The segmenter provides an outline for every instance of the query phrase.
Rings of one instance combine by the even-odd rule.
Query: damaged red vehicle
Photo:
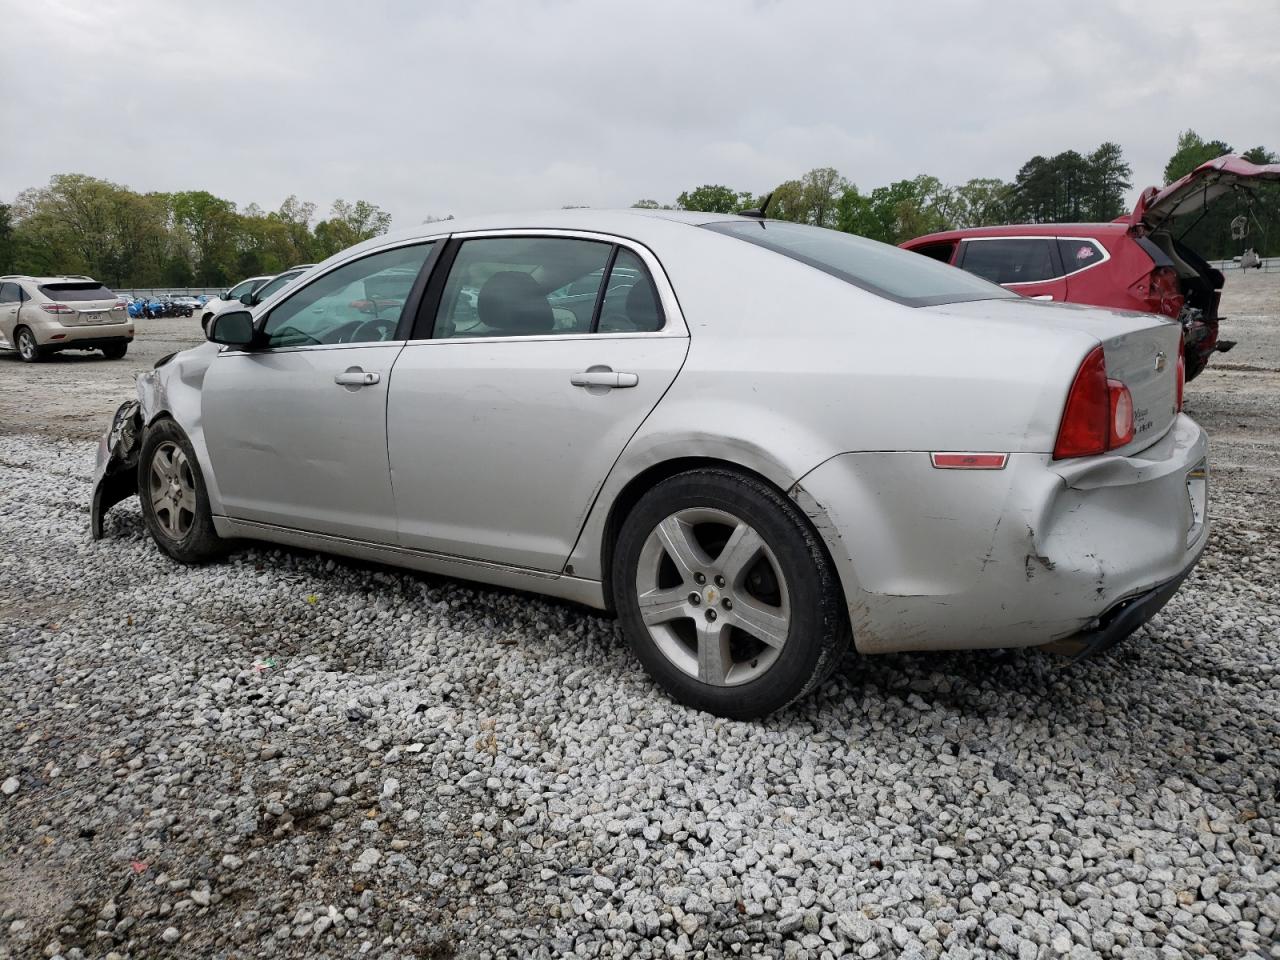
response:
[[[1184,329],[1185,376],[1189,381],[1201,372],[1215,350],[1225,352],[1235,343],[1218,339],[1218,311],[1224,276],[1179,240],[1209,206],[1222,197],[1261,181],[1280,181],[1280,164],[1257,165],[1234,155],[1227,155],[1205,163],[1165,188],[1150,187],[1142,192],[1132,212],[1110,223],[1076,224],[1047,223],[969,228],[929,234],[903,243],[902,247],[972,272],[1030,298],[1163,314],[1180,321]]]

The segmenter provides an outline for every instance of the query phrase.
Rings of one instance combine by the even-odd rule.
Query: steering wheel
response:
[[[355,325],[349,336],[344,337],[343,342],[380,342],[389,340],[394,337],[398,323],[398,318],[393,319],[389,317],[375,317]]]

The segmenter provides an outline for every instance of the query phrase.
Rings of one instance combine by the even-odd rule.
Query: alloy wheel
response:
[[[789,593],[785,573],[761,535],[750,525],[726,511],[701,507],[680,510],[661,521],[649,534],[640,553],[636,581],[640,614],[656,646],[676,667],[706,684],[731,687],[760,677],[773,665],[787,640],[791,621]]]
[[[24,328],[19,334],[17,340],[17,345],[20,356],[27,361],[33,360],[37,357],[38,348],[33,335],[29,330]]]
[[[177,541],[182,540],[190,530],[195,519],[196,499],[194,479],[188,458],[180,446],[172,441],[166,441],[157,447],[152,457],[149,474],[149,492],[152,509],[159,527],[167,538]]]

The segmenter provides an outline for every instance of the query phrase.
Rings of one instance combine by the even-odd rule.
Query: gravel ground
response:
[[[1189,410],[1213,431],[1213,532],[1205,561],[1161,615],[1112,654],[1071,668],[1035,651],[850,658],[812,701],[760,723],[729,722],[674,706],[641,674],[611,621],[567,604],[284,550],[245,548],[223,565],[193,570],[170,564],[146,540],[135,503],[119,506],[100,544],[87,538],[91,436],[127,392],[120,369],[85,359],[25,367],[0,359],[0,629],[0,957],[810,957],[1280,957],[1280,507],[1280,277],[1256,277],[1228,288],[1237,347],[1189,388]],[[46,415],[42,389],[65,404]]]

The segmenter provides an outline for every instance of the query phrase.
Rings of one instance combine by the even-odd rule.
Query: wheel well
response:
[[[686,457],[663,462],[647,468],[627,483],[615,499],[611,506],[601,545],[601,562],[603,590],[607,611],[614,613],[612,593],[612,567],[614,548],[624,522],[641,498],[656,485],[673,476],[695,469],[712,468],[729,471],[764,482],[787,498],[787,492],[760,473],[733,462],[714,458]],[[804,521],[812,530],[834,572],[838,570],[832,559],[826,543],[810,519],[797,504],[797,509]],[[840,594],[844,603],[843,586]]]

